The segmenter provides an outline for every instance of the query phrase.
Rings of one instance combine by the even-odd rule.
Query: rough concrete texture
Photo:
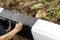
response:
[[[29,16],[26,15],[21,13],[10,11],[6,9],[4,9],[0,14],[0,16],[4,17],[17,22],[21,21],[25,24],[30,26],[31,28],[33,26],[37,19],[33,17]]]

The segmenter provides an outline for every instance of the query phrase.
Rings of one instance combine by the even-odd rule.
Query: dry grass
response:
[[[60,0],[0,0],[0,7],[3,7],[16,12],[24,13],[25,14],[30,16],[36,17],[38,13],[39,14],[38,17],[41,18],[43,17],[45,19],[49,21],[56,22],[58,21],[58,18],[60,20]],[[45,10],[46,13],[40,12],[40,14],[37,12],[40,10],[44,11]],[[41,16],[43,14],[43,16]],[[46,14],[46,16],[44,14]],[[40,14],[41,14],[41,15]]]

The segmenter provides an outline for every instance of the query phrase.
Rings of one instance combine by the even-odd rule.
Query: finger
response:
[[[19,22],[18,25],[23,25],[23,23],[21,22]]]

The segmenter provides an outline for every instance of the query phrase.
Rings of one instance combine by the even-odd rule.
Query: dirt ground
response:
[[[59,20],[60,20],[60,0],[0,0],[0,7],[6,8],[13,11],[23,13],[27,15],[32,16],[36,18],[42,19],[43,18],[49,21],[55,22]]]
[[[13,38],[13,40],[29,40],[27,38],[17,35],[16,34]]]

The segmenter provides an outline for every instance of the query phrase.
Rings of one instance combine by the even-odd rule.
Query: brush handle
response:
[[[15,26],[15,24],[21,21],[22,21],[24,28],[23,26],[22,32],[21,30],[18,34],[25,37],[32,39],[33,39],[31,32],[31,29],[33,25],[34,25],[37,20],[36,18],[29,16],[26,15],[18,12],[14,12],[7,9],[2,9],[4,10],[0,9],[3,11],[0,11],[0,17],[4,18],[11,21],[12,23],[12,30]]]

